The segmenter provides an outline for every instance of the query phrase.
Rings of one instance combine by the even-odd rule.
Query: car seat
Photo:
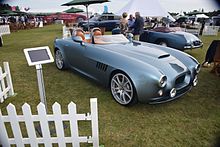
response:
[[[102,35],[101,30],[100,28],[93,28],[91,32],[92,32],[92,36],[97,36]]]
[[[92,42],[94,44],[95,44],[94,40],[94,36],[98,36],[102,35],[101,30],[100,28],[94,28],[91,30]]]
[[[77,36],[81,37],[84,42],[85,38],[85,34],[84,36],[85,32],[80,28],[78,28],[73,31],[73,36]]]

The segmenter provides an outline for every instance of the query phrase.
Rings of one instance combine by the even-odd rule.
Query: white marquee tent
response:
[[[123,12],[128,12],[126,13],[135,15],[135,12],[140,12],[141,16],[154,17],[165,17],[169,16],[169,19],[173,20],[171,21],[175,21],[175,20],[160,4],[158,0],[130,0],[126,5],[117,12],[115,13],[121,16]]]
[[[196,18],[209,18],[207,15],[203,14],[198,14],[197,13]]]

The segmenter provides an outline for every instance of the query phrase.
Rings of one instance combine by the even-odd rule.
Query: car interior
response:
[[[102,35],[101,30],[100,28],[94,28],[90,31],[92,32],[86,32],[84,31],[80,28],[76,28],[73,32],[73,36],[78,36],[82,38],[83,42],[91,43],[95,44],[94,40],[94,36],[97,36]]]

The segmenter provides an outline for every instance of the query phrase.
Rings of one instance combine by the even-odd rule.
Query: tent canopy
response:
[[[94,4],[98,3],[109,2],[109,0],[73,0],[67,3],[61,5],[63,6],[67,6],[78,5],[87,5]]]
[[[175,21],[175,20],[160,4],[158,0],[130,0],[126,5],[117,12],[115,13],[121,16],[123,12],[128,12],[126,13],[135,15],[135,12],[140,12],[141,16],[154,17],[165,17],[169,16],[169,19],[173,20],[171,21]]]
[[[207,15],[203,14],[197,14],[196,17],[199,18],[209,18]]]
[[[85,12],[81,9],[75,8],[76,7],[72,7],[69,9],[64,11],[64,12],[69,13],[74,13]]]

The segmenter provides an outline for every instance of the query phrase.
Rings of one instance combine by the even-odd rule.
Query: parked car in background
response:
[[[137,102],[146,102],[154,104],[157,103],[167,102],[177,98],[183,95],[187,92],[194,86],[196,86],[198,81],[197,76],[200,69],[200,65],[195,58],[183,52],[165,47],[148,43],[130,40],[128,40],[123,34],[111,35],[101,35],[100,29],[98,32],[92,32],[85,35],[83,31],[79,32],[74,32],[75,36],[63,39],[56,39],[54,42],[54,50],[56,67],[60,70],[68,68],[76,71],[84,75],[109,88],[112,95],[116,102],[125,106],[134,104]],[[94,35],[98,33],[98,36]]]
[[[100,15],[95,15],[89,19],[89,27],[92,28],[97,27],[101,28],[105,28],[106,31],[111,31],[115,28],[119,26],[120,16],[116,15],[112,13],[104,13]],[[83,30],[88,30],[88,21],[83,21],[78,24],[78,26],[83,28]]]
[[[43,17],[44,21],[45,21],[49,23],[51,23],[55,21],[56,20],[63,20],[64,22],[71,23],[78,23],[82,21],[86,20],[87,17],[85,15],[77,13],[73,14],[69,13],[57,13],[49,15]]]
[[[212,17],[213,23],[212,25],[216,26],[220,26],[220,13],[218,16],[214,16]]]
[[[172,28],[172,27],[158,27],[151,30],[145,30],[140,36],[140,41],[142,41],[156,44],[173,48],[183,51],[184,50],[190,49],[194,49],[202,47],[203,45],[202,41],[197,37],[194,35],[190,33],[181,31],[181,29],[176,27]]]

